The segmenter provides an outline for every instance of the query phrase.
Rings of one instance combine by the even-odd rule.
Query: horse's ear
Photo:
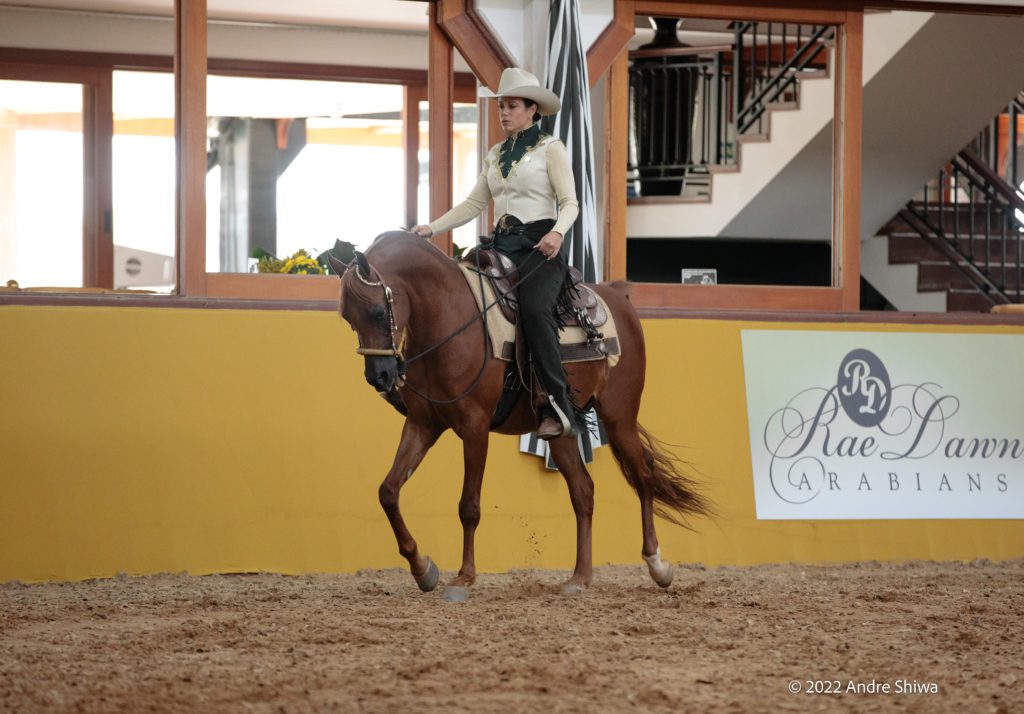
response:
[[[371,280],[371,268],[364,254],[358,251],[354,253],[358,272],[368,280]]]
[[[334,257],[329,251],[327,257],[328,262],[333,272],[341,277],[348,268],[348,264],[339,259]]]

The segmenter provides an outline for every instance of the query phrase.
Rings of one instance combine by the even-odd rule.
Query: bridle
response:
[[[486,313],[501,302],[502,298],[498,297],[490,303],[477,311],[475,315],[454,331],[433,345],[408,358],[403,357],[407,331],[404,327],[396,340],[398,328],[394,313],[394,298],[392,289],[385,282],[383,275],[362,256],[370,270],[369,278],[364,278],[359,269],[358,260],[353,260],[344,273],[354,271],[358,280],[367,287],[383,289],[389,327],[391,348],[371,348],[360,346],[356,349],[356,353],[365,356],[377,356],[394,357],[397,362],[398,377],[395,388],[406,387],[425,400],[434,404],[452,404],[464,398],[474,390],[479,383],[486,368],[490,339]],[[483,356],[480,368],[472,383],[465,391],[455,398],[443,400],[435,399],[424,394],[407,381],[405,377],[408,365],[433,352],[463,332],[479,320],[483,325]],[[546,260],[541,262],[520,279],[512,289],[516,291],[545,264]],[[485,294],[483,288],[483,273],[478,253],[476,254],[477,268],[481,297]],[[373,274],[377,275],[377,281],[372,280]],[[381,396],[386,396],[386,392],[380,392]],[[361,339],[359,335],[357,330],[357,339]]]
[[[392,289],[384,283],[383,276],[371,265],[371,274],[376,273],[378,277],[377,281],[368,280],[362,276],[354,260],[345,273],[350,272],[354,267],[356,277],[365,285],[372,288],[383,287],[386,307],[389,324],[389,334],[391,342],[391,348],[368,348],[361,345],[356,349],[356,353],[365,356],[394,356],[401,364],[404,360],[402,354],[407,332],[403,329],[400,340],[396,341],[397,326],[394,314],[394,299]]]

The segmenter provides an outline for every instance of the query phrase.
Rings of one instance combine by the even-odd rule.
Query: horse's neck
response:
[[[432,245],[426,245],[419,249],[423,253],[418,258],[414,271],[404,277],[405,287],[410,299],[410,327],[411,337],[419,348],[423,349],[446,337],[472,317],[476,310],[476,306],[460,269],[448,256]]]

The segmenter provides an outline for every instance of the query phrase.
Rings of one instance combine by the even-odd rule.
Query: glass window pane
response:
[[[479,174],[477,155],[478,123],[478,106],[474,103],[470,104],[456,103],[454,107],[453,148],[453,201],[456,205],[466,198],[474,186]],[[480,229],[479,225],[475,220],[453,231],[452,240],[457,246],[468,248],[477,245]]]
[[[404,195],[401,114],[403,91],[401,86],[364,83],[210,76],[208,87],[209,139],[207,270],[225,272],[256,272],[260,255],[284,259],[304,249],[312,258],[332,247],[338,238],[365,249],[377,234],[403,225]],[[265,261],[263,269],[273,268]]]
[[[627,277],[635,282],[831,286],[833,278],[833,140],[836,99],[836,31],[835,26],[651,16],[637,31],[630,47],[629,133]]]
[[[478,142],[479,113],[477,103],[458,103],[454,103],[453,141],[453,173],[452,200],[454,205],[461,203],[468,195],[474,186],[480,171],[477,148]],[[419,169],[417,201],[418,223],[427,224],[440,216],[430,215],[429,132],[429,103],[421,100],[418,105],[420,117],[419,149],[418,153]],[[453,244],[467,249],[477,244],[482,226],[477,220],[471,222],[452,231]],[[486,221],[486,216],[481,216],[482,220]]]
[[[114,71],[113,78],[114,126],[112,168],[113,194],[114,288],[142,288],[165,292],[172,292],[175,282],[174,268],[175,242],[175,205],[174,79],[170,73]]]
[[[0,282],[14,280],[22,287],[54,286],[81,287],[83,283],[83,138],[82,128],[83,88],[80,84],[0,80]]]

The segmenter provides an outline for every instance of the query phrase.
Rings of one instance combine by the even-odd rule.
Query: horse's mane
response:
[[[454,266],[454,260],[448,256],[428,240],[405,231],[388,231],[377,236],[365,252],[366,257],[371,266],[383,275],[389,283],[396,277],[403,280],[422,279],[425,274],[424,269],[430,265],[448,263]],[[379,300],[379,294],[375,294],[372,288],[350,274],[357,269],[354,264],[342,275],[342,288],[343,300],[350,297],[364,303],[372,303]]]

